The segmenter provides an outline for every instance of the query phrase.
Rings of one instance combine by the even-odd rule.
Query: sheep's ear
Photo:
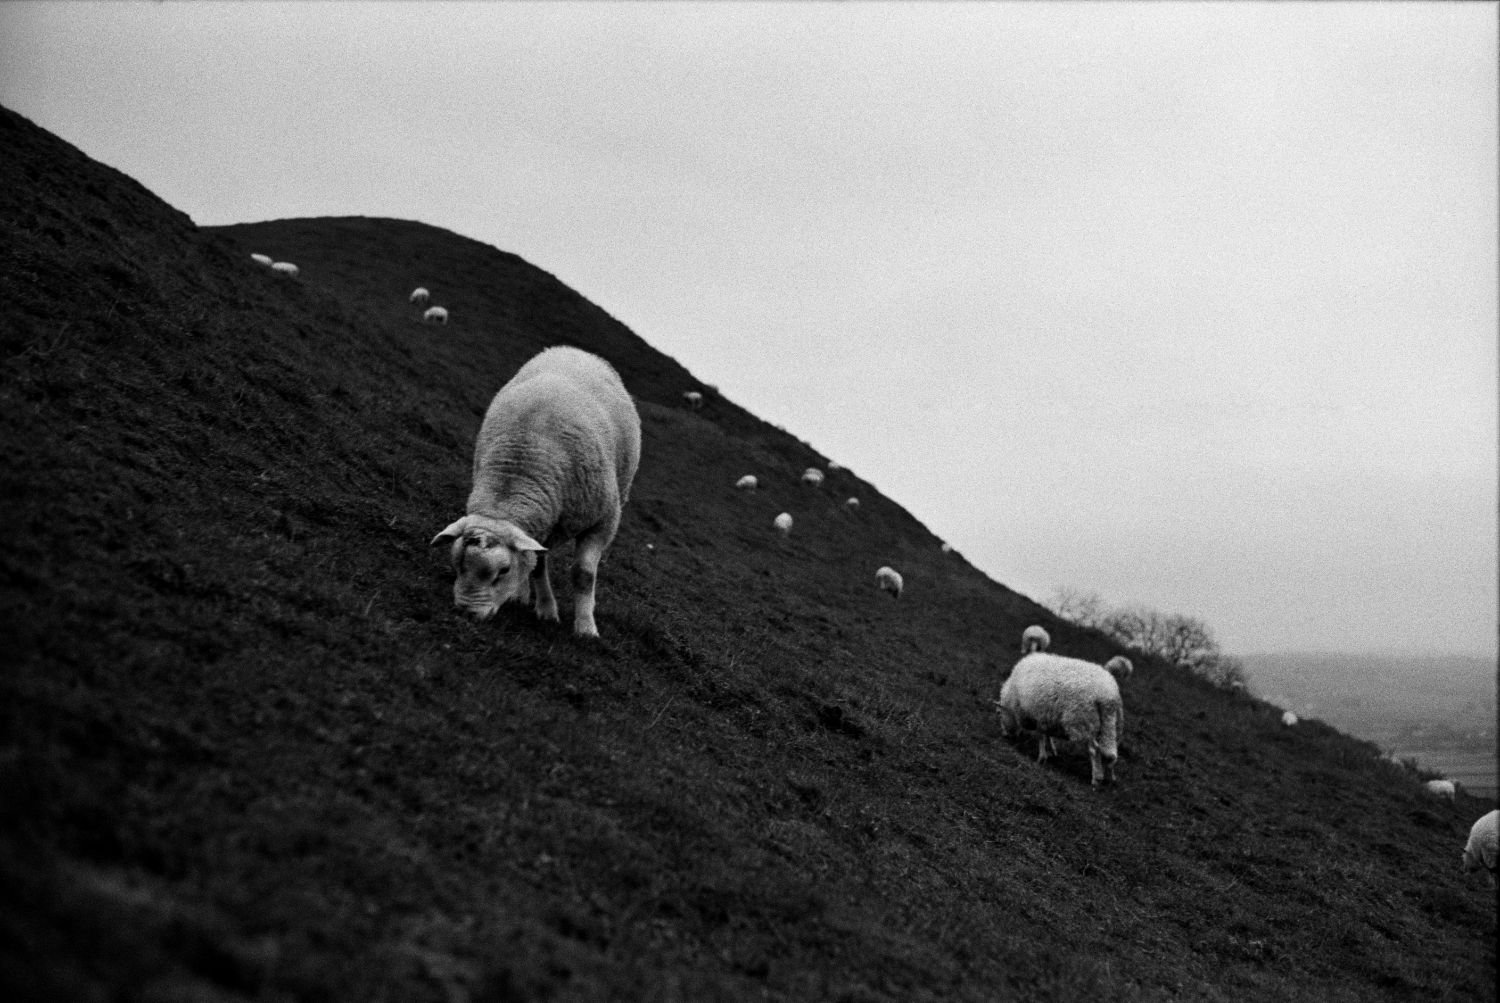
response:
[[[544,552],[548,549],[523,532],[518,529],[514,533],[510,542],[511,547],[518,551],[525,551]]]
[[[442,542],[449,541],[456,539],[463,533],[469,517],[465,516],[454,522],[440,532],[430,541],[429,546],[434,546]]]

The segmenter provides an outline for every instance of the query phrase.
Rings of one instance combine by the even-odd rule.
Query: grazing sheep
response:
[[[844,503],[846,508],[850,510],[857,510],[860,506],[859,498],[851,496]]]
[[[1050,645],[1050,635],[1041,625],[1030,625],[1023,632],[1021,647],[1022,654],[1045,651]]]
[[[476,438],[472,487],[465,516],[439,532],[431,543],[451,541],[455,606],[488,620],[509,599],[530,602],[530,586],[536,586],[535,611],[539,619],[557,621],[560,615],[547,568],[549,548],[576,539],[576,552],[572,575],[575,634],[598,637],[594,616],[597,566],[615,535],[639,463],[641,434],[638,412],[614,369],[602,358],[572,347],[553,347],[533,357],[495,394]]]
[[[1130,676],[1133,671],[1133,666],[1129,659],[1124,656],[1117,655],[1104,664],[1104,668],[1118,681],[1122,681]]]
[[[877,587],[890,594],[895,598],[899,599],[903,588],[903,579],[899,572],[887,566],[878,568],[875,575]]]
[[[816,487],[820,486],[823,482],[824,478],[823,472],[814,467],[808,467],[801,476],[801,482]]]
[[[425,309],[422,319],[424,323],[434,323],[446,325],[448,322],[448,311],[443,306],[432,306]]]
[[[1500,810],[1492,810],[1475,822],[1471,828],[1462,858],[1464,873],[1484,868],[1488,873],[1489,883],[1492,888],[1496,887],[1497,855],[1497,825],[1500,825]]]
[[[773,524],[776,529],[784,536],[788,535],[792,528],[793,520],[790,514],[782,511],[775,519]]]
[[[758,480],[756,476],[747,474],[741,477],[735,484],[735,489],[746,490],[755,490],[758,486]]]
[[[1427,792],[1436,796],[1444,797],[1451,801],[1454,799],[1456,791],[1454,781],[1447,779],[1435,779],[1424,782],[1424,787]]]
[[[997,707],[1001,717],[1001,733],[1009,737],[1027,729],[1038,732],[1038,764],[1046,761],[1054,738],[1087,742],[1090,756],[1092,785],[1114,780],[1114,768],[1124,724],[1123,704],[1116,679],[1101,666],[1084,660],[1038,652],[1022,656],[1003,686]]]
[[[683,393],[683,398],[689,408],[696,411],[702,408],[704,400],[703,395],[697,391],[688,391]]]
[[[419,286],[410,293],[409,298],[409,302],[414,305],[423,306],[429,302],[430,298],[429,290],[424,287]]]
[[[1298,724],[1298,716],[1290,710],[1283,711],[1281,719],[1283,725],[1290,727]]]
[[[252,253],[250,256],[253,261],[258,264],[269,267],[273,265],[273,259],[265,254],[257,253]]]
[[[291,277],[295,277],[299,275],[299,268],[295,264],[287,262],[273,262],[270,267],[274,272]]]

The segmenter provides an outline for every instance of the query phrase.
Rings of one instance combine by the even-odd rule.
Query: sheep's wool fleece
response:
[[[1492,810],[1474,823],[1469,835],[1464,856],[1465,862],[1475,866],[1482,866],[1492,873],[1496,872],[1498,851],[1497,844],[1500,840],[1500,834],[1497,834],[1497,825],[1500,825],[1500,810]]]
[[[508,515],[529,532],[546,534],[554,529],[561,538],[572,538],[601,522],[617,527],[620,507],[627,499],[639,461],[641,434],[638,414],[616,371],[602,358],[572,347],[552,347],[530,359],[494,397],[479,432],[474,459],[474,488],[469,501],[469,512],[483,511],[497,496],[511,499]],[[551,525],[530,525],[527,516],[544,514],[558,521]],[[535,512],[522,512],[523,500],[531,502]]]
[[[1074,741],[1095,736],[1112,753],[1123,729],[1123,710],[1117,681],[1099,665],[1082,660],[1043,653],[1031,653],[1019,660],[1002,688],[1000,705],[1016,717],[1018,724],[1028,726],[1031,721],[1042,732],[1064,732]],[[1101,723],[1099,705],[1116,710]]]

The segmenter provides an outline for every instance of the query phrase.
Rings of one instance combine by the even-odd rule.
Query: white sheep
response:
[[[857,497],[851,496],[844,503],[846,508],[852,511],[857,510],[860,506],[860,501]]]
[[[1283,725],[1289,727],[1298,724],[1298,716],[1290,710],[1283,711],[1281,719]]]
[[[594,616],[597,567],[616,533],[640,459],[641,431],[637,410],[614,369],[602,358],[572,347],[552,347],[532,358],[495,394],[476,438],[472,487],[465,516],[439,532],[431,543],[451,541],[455,606],[488,620],[509,599],[530,602],[530,585],[536,586],[535,613],[541,620],[559,621],[558,605],[549,578],[548,550],[573,538],[577,544],[572,576],[575,634],[598,637]]]
[[[289,262],[273,262],[270,267],[274,272],[291,277],[295,277],[299,275],[299,269],[297,265]]]
[[[273,259],[269,256],[259,253],[253,253],[249,256],[256,263],[263,266],[270,267],[273,263]]]
[[[899,600],[903,587],[903,579],[899,572],[888,566],[883,566],[876,570],[875,576],[877,587],[891,595]]]
[[[1475,822],[1471,828],[1462,858],[1463,869],[1465,873],[1483,868],[1488,871],[1489,885],[1496,888],[1497,854],[1497,825],[1500,825],[1500,810],[1491,810]]]
[[[810,467],[805,470],[801,476],[801,482],[816,487],[820,486],[823,482],[824,478],[823,472],[814,467]]]
[[[434,323],[446,325],[448,322],[448,311],[443,306],[432,306],[425,309],[422,319],[424,323]]]
[[[1133,666],[1129,659],[1121,655],[1116,655],[1104,664],[1104,668],[1118,681],[1122,681],[1130,676],[1133,671]]]
[[[756,490],[758,486],[758,480],[756,476],[747,474],[741,477],[735,484],[735,488],[741,490]]]
[[[1028,729],[1038,732],[1038,764],[1047,761],[1054,738],[1087,742],[1090,756],[1092,785],[1114,780],[1114,769],[1124,725],[1123,705],[1116,679],[1100,665],[1078,659],[1038,652],[1025,655],[1018,661],[1003,686],[998,704],[1002,734],[1010,737]]]
[[[685,402],[689,408],[696,411],[702,408],[704,400],[702,393],[695,391],[687,391],[682,395]]]
[[[943,554],[947,554],[951,553],[953,549],[950,543],[945,542],[941,544],[940,550]]]
[[[773,526],[784,536],[788,536],[794,523],[792,517],[789,513],[783,512],[774,518]]]
[[[430,301],[430,293],[428,289],[419,286],[412,291],[409,296],[409,303],[419,306],[424,306]]]
[[[827,464],[827,471],[830,473],[835,473],[845,469],[841,464],[835,461],[829,461]]]
[[[1023,654],[1044,651],[1050,646],[1050,635],[1041,625],[1029,625],[1023,632],[1021,644],[1021,650]]]
[[[1424,787],[1427,792],[1435,796],[1446,797],[1450,802],[1454,799],[1456,791],[1454,781],[1447,779],[1435,779],[1424,782]]]

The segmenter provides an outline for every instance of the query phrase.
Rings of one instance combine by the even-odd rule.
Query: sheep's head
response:
[[[530,601],[530,577],[537,564],[538,556],[547,549],[509,521],[468,514],[434,536],[431,545],[451,540],[450,559],[456,576],[453,591],[455,605],[483,620],[491,618],[504,603],[516,598],[524,604]]]

